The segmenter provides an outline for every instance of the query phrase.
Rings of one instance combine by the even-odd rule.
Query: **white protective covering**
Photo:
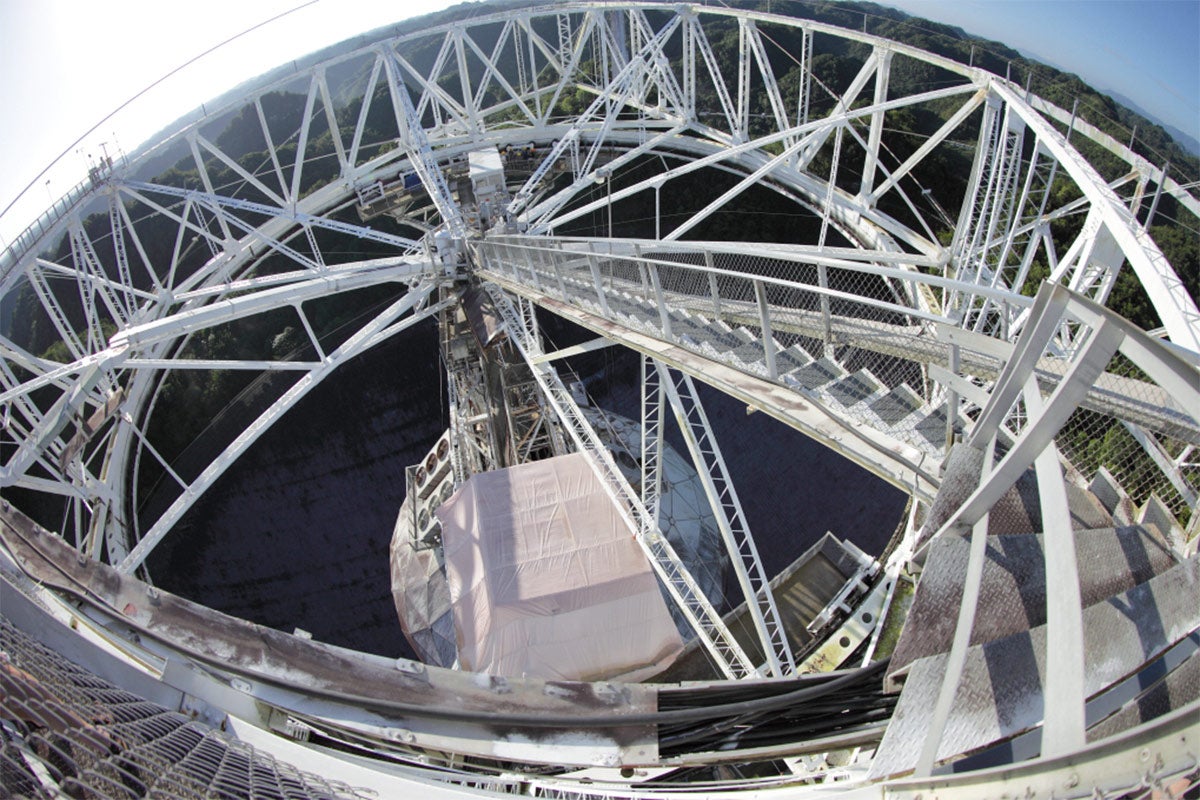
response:
[[[645,680],[673,661],[683,645],[647,561],[582,454],[573,454],[473,476],[436,512],[442,524],[445,564],[453,612],[461,668],[496,675],[537,677],[558,680]]]

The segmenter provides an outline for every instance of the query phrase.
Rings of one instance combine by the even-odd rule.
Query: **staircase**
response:
[[[902,319],[833,314],[746,275],[665,264],[662,252],[653,260],[588,252],[560,250],[546,270],[543,252],[499,243],[491,253],[497,277],[637,332],[795,391],[823,413],[848,426],[863,426],[926,454],[943,472],[923,530],[907,538],[895,553],[922,571],[911,610],[887,668],[887,687],[900,693],[896,711],[870,765],[870,778],[884,780],[915,774],[914,787],[932,775],[1040,759],[1031,769],[1068,769],[1062,759],[1116,734],[1170,711],[1169,724],[1200,701],[1200,560],[1165,504],[1152,494],[1138,508],[1104,469],[1087,482],[1067,462],[1081,435],[1101,436],[1121,425],[1146,427],[1184,451],[1200,443],[1196,364],[1132,327],[1109,311],[1057,284],[1042,285],[1019,338],[1010,344],[941,327],[935,335]],[[975,408],[966,425],[944,398]],[[1130,484],[1142,502],[1147,486]],[[948,340],[954,349],[936,352]]]
[[[1073,485],[1069,497],[1082,603],[1087,740],[1097,741],[1200,698],[1200,564],[1196,555],[1185,557],[1170,545],[1174,534],[1156,514],[1153,497],[1128,524],[1112,511],[1132,508],[1131,500],[1101,474],[1091,487],[1104,486],[1102,495]],[[1036,528],[1013,532],[1014,517],[1006,524],[990,525],[980,593],[964,669],[937,754],[936,773],[1008,763],[1038,756],[1041,750],[1041,725],[1046,705],[1055,699],[1044,697],[1047,581],[1043,536]],[[911,608],[887,672],[887,686],[901,692],[896,711],[872,764],[872,777],[882,778],[906,774],[916,767],[944,676],[967,571],[969,538],[945,534],[931,541]],[[1021,480],[1009,494],[1029,493],[1029,482]]]
[[[785,346],[774,340],[765,343],[757,333],[743,325],[734,326],[695,310],[670,309],[665,324],[657,307],[634,293],[610,289],[606,294],[608,315],[634,328],[643,330],[661,338],[665,328],[669,329],[671,340],[680,346],[760,377],[771,377],[767,362],[768,347],[773,355],[777,380],[841,418],[870,427],[940,460],[946,445],[947,414],[945,404],[930,404],[904,382],[893,381],[891,386],[866,368],[849,371],[836,360],[826,355],[814,355],[798,343]],[[581,286],[581,299],[595,296],[593,287]],[[821,344],[814,340],[814,350],[821,351]]]

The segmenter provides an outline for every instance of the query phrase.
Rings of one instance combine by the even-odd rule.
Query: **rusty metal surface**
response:
[[[540,747],[554,748],[560,759],[569,760],[574,746],[582,763],[654,761],[658,746],[652,724],[623,724],[622,716],[654,714],[657,705],[654,687],[631,684],[564,682],[492,677],[361,655],[231,617],[162,591],[81,556],[58,537],[37,529],[33,522],[10,507],[0,512],[0,537],[25,572],[36,581],[110,610],[128,627],[128,633],[165,646],[214,672],[244,678],[260,699],[305,705],[295,710],[312,713],[339,707],[356,711],[346,723],[356,727],[400,729],[418,745],[426,733],[429,746],[449,747],[487,757],[528,758]],[[581,740],[579,730],[584,722],[593,726]]]
[[[114,685],[35,642],[0,616],[0,783],[0,796],[30,798],[238,797],[265,800],[316,798],[367,798],[374,795],[288,764],[174,709],[147,700]]]

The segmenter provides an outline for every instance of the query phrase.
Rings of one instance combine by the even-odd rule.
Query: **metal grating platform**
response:
[[[1151,580],[1088,608],[1082,617],[1085,642],[1085,697],[1093,696],[1132,673],[1200,626],[1200,563],[1195,556]],[[953,707],[938,753],[938,760],[968,753],[1035,728],[1042,720],[1045,699],[1043,693],[1046,670],[1046,626],[1042,626],[969,649]],[[915,766],[943,679],[947,657],[943,653],[913,663],[892,720],[871,767],[873,777],[902,774]]]
[[[126,798],[213,798],[279,800],[362,798],[371,796],[296,768],[204,724],[118,688],[34,641],[0,616],[0,796],[37,798],[82,797],[118,800]]]

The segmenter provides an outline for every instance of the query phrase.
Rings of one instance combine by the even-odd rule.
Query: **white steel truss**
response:
[[[767,674],[779,676],[795,673],[795,661],[777,610],[770,586],[736,491],[692,379],[684,373],[674,373],[661,363],[656,363],[658,385],[664,389],[712,508],[767,661]],[[643,390],[649,394],[652,387]]]
[[[552,363],[536,359],[543,352],[538,337],[527,325],[511,299],[497,288],[491,286],[489,292],[515,345],[530,367],[544,396],[557,415],[578,451],[583,453],[664,586],[723,674],[732,680],[757,675],[755,667],[659,528],[656,503],[653,513],[643,504],[641,494],[635,492],[557,374]]]
[[[736,559],[773,675],[794,669],[744,518],[691,385],[696,376],[814,437],[928,505],[936,497],[947,446],[959,439],[986,455],[978,487],[941,531],[972,532],[972,568],[941,697],[916,775],[901,791],[928,793],[970,630],[988,513],[1022,472],[1035,469],[1046,530],[1049,614],[1049,690],[1064,701],[1043,719],[1047,758],[1085,752],[1106,768],[1128,754],[1104,755],[1081,739],[1079,604],[1064,500],[1065,469],[1081,456],[1059,430],[1084,413],[1133,440],[1178,514],[1196,520],[1200,310],[1149,231],[1164,194],[1190,219],[1200,218],[1195,189],[1085,120],[984,69],[858,31],[769,13],[704,6],[620,2],[519,8],[419,29],[383,29],[249,81],[132,153],[103,161],[0,252],[0,488],[32,494],[61,511],[61,534],[82,556],[145,575],[145,559],[203,493],[264,431],[346,361],[447,308],[463,278],[490,281],[510,331],[572,443],[588,455],[664,583],[726,678],[759,674],[658,530],[664,403],[677,411]],[[642,491],[630,487],[541,353],[532,310],[535,303],[643,353]],[[182,411],[166,387],[178,376],[238,372],[275,387],[269,406],[191,472],[155,433]],[[465,211],[472,153],[503,152],[511,222],[504,230],[476,231]],[[815,232],[805,242],[708,241],[711,230],[742,231],[747,199],[767,193]],[[1104,309],[1123,271],[1131,271],[1163,325],[1166,347]],[[287,321],[286,347],[230,352],[207,344],[269,314]],[[829,42],[858,54],[839,79],[821,78],[820,57]],[[368,296],[336,331],[322,324],[319,304]],[[144,475],[161,474],[166,510],[143,520]],[[892,119],[911,113],[935,120],[922,140],[894,129]],[[1093,165],[1072,142],[1084,138],[1117,167]],[[1069,765],[1046,762],[1026,770],[1061,782]],[[914,64],[937,79],[920,85],[906,78]],[[908,410],[895,419],[880,413],[886,397]],[[966,180],[940,182],[947,162]],[[1049,276],[1036,303],[1032,275]]]
[[[639,9],[629,9],[621,30],[638,46],[630,46],[607,31],[603,17],[560,13],[558,42],[549,45],[527,15],[509,21],[492,47],[481,46],[467,29],[448,33],[432,66],[421,69],[402,54],[398,42],[334,60],[370,66],[362,107],[348,132],[331,123],[337,112],[328,64],[303,81],[304,109],[290,166],[262,101],[269,86],[252,95],[255,120],[270,159],[265,172],[255,174],[222,150],[217,137],[199,126],[185,141],[201,185],[188,189],[121,179],[109,204],[109,235],[114,267],[108,275],[88,234],[76,224],[71,227],[72,266],[39,259],[23,272],[66,346],[78,360],[101,343],[104,318],[128,325],[135,308],[166,292],[175,297],[212,298],[239,282],[232,277],[262,246],[308,269],[322,269],[325,260],[312,235],[315,229],[347,234],[384,245],[411,246],[412,240],[330,218],[332,186],[304,195],[303,185],[315,124],[325,124],[342,179],[358,185],[399,164],[418,173],[444,216],[453,216],[452,199],[433,158],[455,158],[466,146],[439,143],[462,128],[477,138],[489,138],[484,88],[495,88],[527,122],[553,127],[540,91],[527,99],[496,61],[513,47],[524,55],[527,75],[557,68],[561,80],[551,89],[557,97],[588,46],[601,49],[612,82],[573,123],[570,134],[555,141],[590,142],[576,170],[577,179],[539,212],[538,228],[571,222],[598,208],[599,200],[566,212],[566,203],[589,183],[600,147],[607,142],[626,150],[613,167],[667,144],[693,152],[693,158],[658,176],[616,188],[607,202],[616,203],[709,166],[745,173],[741,188],[768,177],[773,184],[792,183],[791,197],[822,208],[822,231],[857,218],[861,235],[877,238],[882,230],[912,244],[923,240],[877,212],[878,204],[972,113],[986,93],[991,120],[1010,119],[1004,140],[1013,143],[1029,112],[999,85],[967,71],[964,83],[931,93],[890,97],[888,75],[893,52],[914,57],[903,48],[876,48],[825,118],[813,118],[811,84],[803,86],[806,111],[796,126],[775,107],[781,102],[760,23],[744,17],[738,22],[739,52],[738,88],[728,89],[697,16],[657,26]],[[1055,136],[1037,116],[1025,122],[1040,132],[1029,167],[1018,181],[1012,148],[1004,150],[1000,169],[985,168],[992,156],[977,158],[978,174],[989,179],[975,193],[982,210],[958,226],[959,255],[952,255],[958,275],[1012,294],[1014,301],[1001,304],[994,298],[951,302],[962,308],[977,307],[970,315],[977,329],[1003,306],[1005,335],[1017,333],[1025,316],[1016,298],[1040,245],[1057,265],[1056,278],[1103,298],[1130,240],[1120,242],[1101,212],[1093,209],[1083,233],[1063,257],[1055,256],[1045,230],[1062,210],[1048,208],[1049,188],[1059,171]],[[963,94],[969,98],[924,146],[894,170],[885,169],[881,121],[887,110]],[[867,160],[886,172],[877,187],[870,169],[855,198],[834,189],[838,171],[832,167],[823,186],[804,173],[804,165],[835,132],[834,167],[843,148],[841,138],[857,118],[870,122],[865,143]],[[129,209],[141,205],[178,225],[175,251],[163,268],[153,264]],[[365,159],[364,139],[368,108],[389,99],[403,147]],[[696,116],[694,94],[701,85],[711,86],[721,103],[731,146],[709,150],[688,131],[719,137],[721,132]],[[89,320],[77,330],[47,282],[47,269],[91,284],[83,304]],[[765,85],[776,131],[750,139],[742,123],[747,86],[756,80]],[[656,106],[638,105],[641,120],[674,125],[631,149],[619,109],[654,94]],[[439,70],[460,70],[481,67],[485,79],[473,92],[454,94],[438,78]],[[206,243],[214,257],[203,269],[179,275],[187,237]],[[666,235],[674,239],[738,196],[733,190]],[[677,36],[686,45],[681,77],[666,63],[665,44]],[[849,112],[856,94],[872,76],[876,84],[872,103]],[[216,191],[212,175],[223,167],[242,189]],[[553,149],[521,191],[530,192],[561,151]],[[1081,186],[1095,185],[1086,165],[1068,170]],[[804,25],[802,62],[811,57],[811,32],[822,26]],[[783,142],[786,156],[763,157],[763,147]],[[140,262],[151,286],[142,288],[131,264]],[[984,126],[984,144],[995,141],[996,122]],[[300,233],[306,242],[302,248],[280,239]],[[1138,245],[1132,263],[1143,264],[1146,249]],[[921,246],[934,255],[938,248],[926,238]],[[496,130],[501,143],[518,137]],[[378,92],[380,77],[387,81],[387,96]],[[1186,339],[1187,327],[1167,320]],[[1165,294],[1179,299],[1178,283]],[[6,282],[22,274],[8,269]],[[1182,299],[1184,318],[1193,313]]]

